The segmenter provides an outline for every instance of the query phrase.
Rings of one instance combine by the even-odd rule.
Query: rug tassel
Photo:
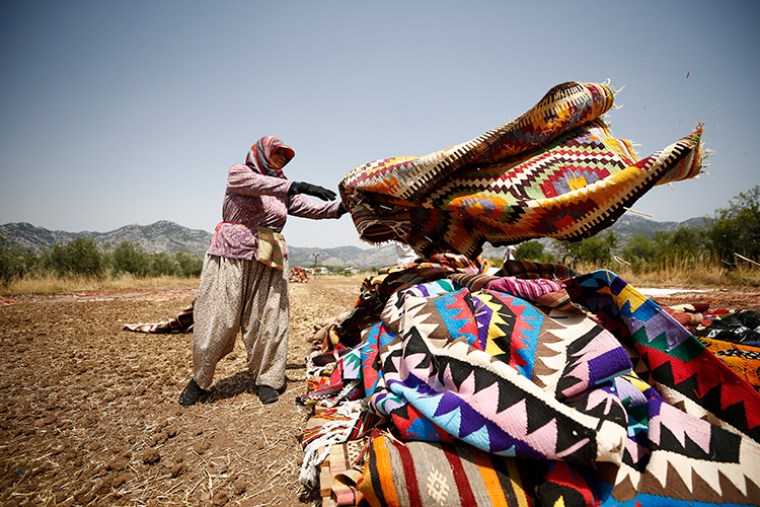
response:
[[[628,207],[624,207],[624,209],[627,209],[625,210],[633,213],[650,218],[653,218],[653,215]]]
[[[626,88],[627,84],[622,85],[619,89],[613,89],[614,94],[616,95],[623,91]]]

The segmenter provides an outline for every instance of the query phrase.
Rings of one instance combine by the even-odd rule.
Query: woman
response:
[[[217,362],[233,350],[237,332],[241,330],[247,353],[247,366],[254,376],[259,398],[264,405],[278,400],[278,391],[284,387],[287,355],[289,306],[287,279],[287,247],[281,232],[289,215],[313,219],[339,218],[346,211],[335,199],[335,192],[319,186],[287,179],[281,169],[294,157],[294,150],[275,137],[265,136],[252,146],[244,164],[235,164],[230,168],[223,206],[223,222],[219,223],[205,259],[195,306],[195,321],[193,345],[193,376],[178,399],[182,406],[193,405],[211,386]],[[331,202],[321,203],[310,200],[303,193]]]

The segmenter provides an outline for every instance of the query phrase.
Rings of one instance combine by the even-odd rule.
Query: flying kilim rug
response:
[[[392,157],[367,163],[354,169],[344,177],[339,186],[343,204],[350,212],[360,237],[373,244],[395,239],[408,244],[426,259],[433,254],[448,251],[463,253],[473,258],[479,254],[485,240],[496,246],[515,243],[532,238],[547,237],[570,240],[588,237],[608,227],[653,186],[694,177],[699,173],[702,160],[701,125],[693,132],[651,156],[639,159],[634,153],[629,142],[614,137],[600,117],[613,106],[613,91],[605,84],[567,82],[554,87],[534,107],[518,118],[465,143],[423,156]]]

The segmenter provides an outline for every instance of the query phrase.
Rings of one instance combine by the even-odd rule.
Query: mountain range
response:
[[[50,249],[54,243],[65,243],[80,237],[92,237],[102,248],[112,248],[124,241],[139,245],[148,253],[165,252],[171,254],[182,251],[203,257],[212,237],[212,232],[196,229],[190,229],[170,221],[159,221],[149,225],[128,225],[109,232],[69,232],[47,229],[23,222],[0,224],[0,234],[11,244],[17,244],[37,252],[43,249]],[[393,265],[396,261],[395,247],[392,243],[364,248],[349,246],[326,248],[290,246],[290,266],[312,266],[317,265],[340,268],[352,266],[361,269]],[[695,218],[682,222],[658,222],[635,215],[625,214],[611,228],[618,237],[620,244],[625,244],[632,236],[641,235],[650,238],[659,232],[670,233],[680,226],[693,227],[701,225],[709,218]],[[483,247],[483,256],[490,258],[501,258],[506,247],[495,247],[487,243]]]

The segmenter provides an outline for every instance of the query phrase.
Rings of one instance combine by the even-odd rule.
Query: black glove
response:
[[[334,200],[337,194],[333,191],[320,186],[304,182],[294,182],[291,186],[290,193],[301,193],[313,196],[326,201]]]
[[[342,202],[341,203],[340,202],[337,211],[338,215],[338,219],[339,218],[346,213],[347,213],[347,209],[345,207]]]

